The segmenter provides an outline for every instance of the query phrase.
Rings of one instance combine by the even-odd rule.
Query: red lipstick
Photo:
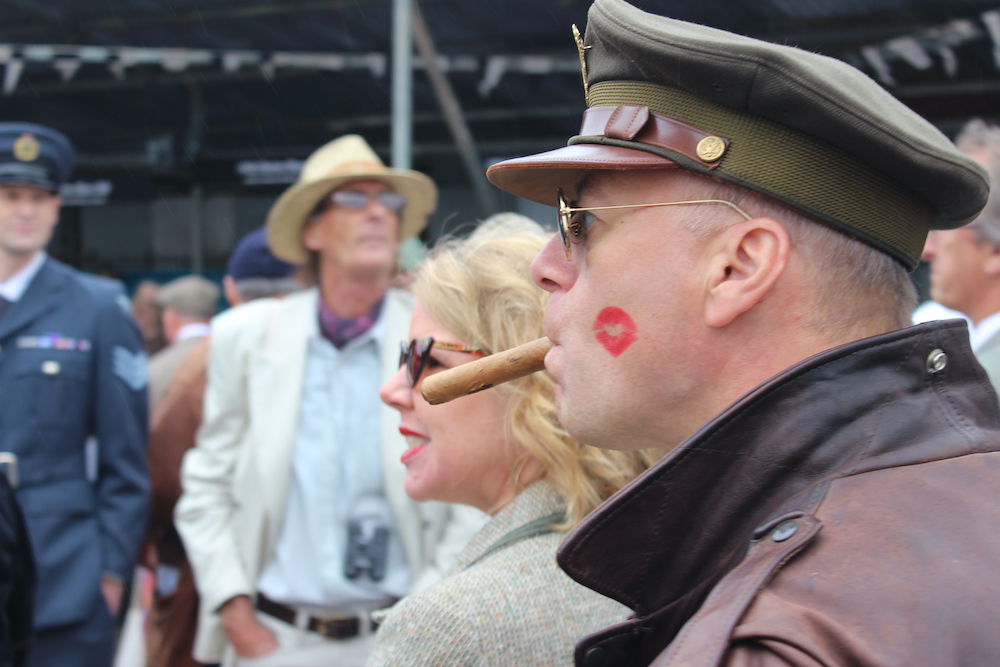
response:
[[[618,357],[637,340],[637,327],[631,317],[622,309],[615,307],[606,307],[599,313],[593,324],[596,340],[614,357]]]

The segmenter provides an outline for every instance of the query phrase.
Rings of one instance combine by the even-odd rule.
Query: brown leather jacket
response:
[[[927,324],[859,341],[824,353],[791,368],[747,394],[584,521],[559,549],[559,564],[575,580],[633,608],[635,617],[580,641],[575,662],[586,667],[647,665],[806,666],[905,666],[940,667],[1000,665],[1000,413],[995,392],[970,350],[964,322]]]

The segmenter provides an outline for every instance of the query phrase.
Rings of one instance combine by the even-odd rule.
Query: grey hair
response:
[[[240,279],[235,281],[235,288],[240,299],[244,301],[250,301],[261,298],[283,296],[304,288],[303,284],[294,278],[286,277],[276,277],[272,278],[262,277]]]
[[[989,173],[991,188],[987,204],[974,224],[980,240],[1000,245],[1000,128],[977,118],[969,121],[963,128],[956,139],[957,148],[968,155],[986,153],[985,167]]]
[[[813,319],[803,323],[805,327],[841,333],[858,339],[911,325],[911,314],[918,304],[916,291],[905,267],[887,254],[851,236],[768,197],[740,187],[712,179],[698,178],[702,182],[711,184],[704,198],[720,199],[732,202],[754,217],[769,217],[781,223],[789,233],[793,249],[798,252],[806,268],[815,307]],[[713,214],[707,214],[707,209],[686,209],[683,219],[685,227],[700,236],[710,236],[737,222],[716,206]]]
[[[217,284],[200,276],[188,275],[176,279],[162,286],[157,294],[156,303],[161,308],[172,307],[182,316],[206,320],[212,317],[217,311],[220,290]]]

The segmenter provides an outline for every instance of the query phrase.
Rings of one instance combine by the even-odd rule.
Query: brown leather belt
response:
[[[308,630],[331,639],[342,640],[359,636],[362,619],[357,616],[333,616],[320,618],[310,616],[306,625]],[[256,608],[263,613],[267,614],[289,625],[296,626],[297,611],[292,608],[269,599],[262,594],[258,593],[256,604]],[[371,631],[374,632],[377,628],[377,624],[371,620]]]

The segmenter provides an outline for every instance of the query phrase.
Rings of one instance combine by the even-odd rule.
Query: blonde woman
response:
[[[540,337],[546,293],[531,284],[528,265],[549,237],[539,231],[504,234],[503,229],[439,247],[417,272],[413,288],[417,298],[399,372],[381,388],[382,400],[401,412],[401,431],[410,445],[401,460],[406,467],[405,490],[414,500],[459,503],[475,506],[492,517],[466,547],[442,583],[399,602],[385,614],[368,667],[392,665],[569,665],[576,639],[627,617],[628,609],[573,582],[557,566],[554,554],[566,531],[651,463],[649,454],[598,450],[573,441],[556,422],[552,379],[544,372],[439,406],[430,406],[420,397],[419,384],[428,375]]]

